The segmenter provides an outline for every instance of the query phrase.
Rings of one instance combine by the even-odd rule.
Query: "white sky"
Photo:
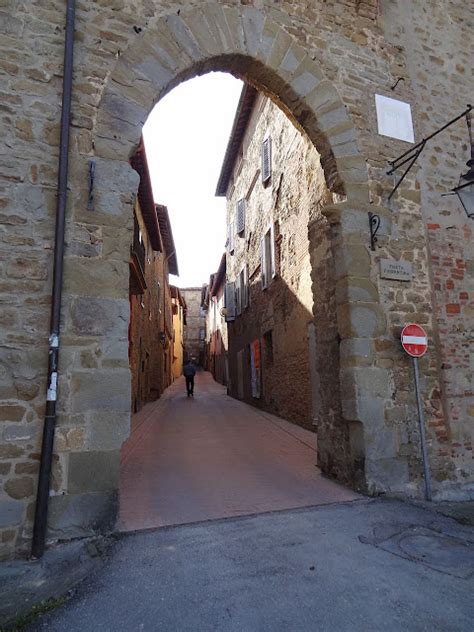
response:
[[[217,271],[224,249],[226,238],[225,198],[218,198],[214,195],[243,83],[226,73],[212,73],[182,83],[162,99],[153,110],[146,123],[143,131],[155,202],[168,206],[178,260],[179,277],[170,276],[170,281],[180,287],[199,286],[208,281],[210,274]]]

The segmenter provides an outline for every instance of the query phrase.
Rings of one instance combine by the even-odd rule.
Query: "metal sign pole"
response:
[[[431,479],[428,456],[426,441],[424,412],[421,397],[419,383],[419,375],[418,358],[413,356],[413,363],[415,378],[415,386],[419,421],[420,437],[422,453],[425,485],[425,499],[431,502],[432,498]]]

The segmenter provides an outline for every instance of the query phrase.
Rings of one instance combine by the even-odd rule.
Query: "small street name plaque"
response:
[[[408,282],[412,280],[413,273],[412,272],[412,266],[410,262],[402,260],[398,261],[387,259],[380,259],[380,274],[381,278]]]

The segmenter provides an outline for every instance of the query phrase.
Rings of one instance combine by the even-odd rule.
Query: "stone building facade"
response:
[[[129,354],[132,385],[131,396],[132,401],[131,408],[132,413],[138,412],[146,403],[157,399],[172,382],[173,343],[172,298],[169,282],[169,273],[178,274],[177,261],[168,214],[166,207],[154,204],[144,145],[141,141],[139,148],[132,158],[131,163],[140,176],[140,182],[134,210],[134,229],[130,260],[130,311],[129,334]]]
[[[203,287],[191,287],[189,288],[181,288],[181,292],[186,303],[186,324],[184,328],[184,361],[190,360],[203,367],[205,358],[205,314],[201,306],[202,295]]]
[[[224,385],[228,385],[228,332],[227,325],[224,313],[225,305],[226,263],[226,255],[224,254],[222,258],[217,272],[211,275],[209,282],[203,293],[202,306],[205,310],[206,348],[205,356],[206,360],[205,365],[206,370],[210,371],[216,381]]]
[[[273,99],[305,133],[320,155],[327,186],[334,198],[308,228],[312,271],[325,267],[330,299],[319,305],[321,274],[312,274],[315,311],[329,323],[324,344],[331,346],[336,361],[326,376],[332,391],[321,385],[323,426],[318,429],[318,463],[327,474],[371,493],[422,494],[423,485],[411,364],[398,344],[401,327],[407,320],[420,322],[428,331],[431,346],[421,365],[429,451],[435,498],[468,497],[473,489],[472,318],[473,227],[454,197],[441,197],[456,184],[468,157],[466,130],[462,120],[426,146],[409,176],[389,202],[395,178],[387,176],[387,162],[406,150],[407,143],[377,134],[375,93],[410,103],[417,140],[423,138],[461,112],[472,99],[472,4],[455,0],[347,0],[336,2],[296,0],[151,0],[92,2],[77,3],[68,187],[68,200],[54,471],[51,488],[48,541],[111,529],[116,509],[120,447],[128,433],[131,408],[128,351],[128,266],[133,227],[133,207],[139,180],[129,161],[140,141],[142,126],[154,104],[177,84],[201,73],[224,70],[248,81]],[[0,8],[1,137],[0,146],[0,288],[2,301],[0,339],[0,384],[2,431],[0,449],[0,535],[2,556],[29,551],[45,403],[62,84],[65,7],[59,0],[31,3],[6,0]],[[409,284],[380,278],[380,258],[410,261],[414,274]],[[382,221],[375,252],[369,246],[367,211],[377,213]],[[78,332],[77,320],[95,304],[101,317],[89,332]],[[95,164],[94,210],[89,210],[91,160]]]
[[[315,357],[314,328],[319,315],[313,312],[313,296],[308,226],[332,198],[327,188],[318,153],[310,142],[291,122],[282,110],[269,99],[249,85],[244,85],[218,186],[218,193],[227,197],[227,223],[228,227],[226,308],[228,313],[230,394],[312,430],[317,422],[317,401],[321,396],[317,385],[321,382]],[[318,364],[326,372],[332,359],[320,345],[324,360]]]

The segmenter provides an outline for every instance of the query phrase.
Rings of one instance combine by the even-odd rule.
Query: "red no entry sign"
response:
[[[428,344],[428,339],[425,330],[420,326],[416,324],[408,324],[403,329],[401,335],[401,342],[404,349],[409,355],[416,358],[423,356],[426,352]]]

